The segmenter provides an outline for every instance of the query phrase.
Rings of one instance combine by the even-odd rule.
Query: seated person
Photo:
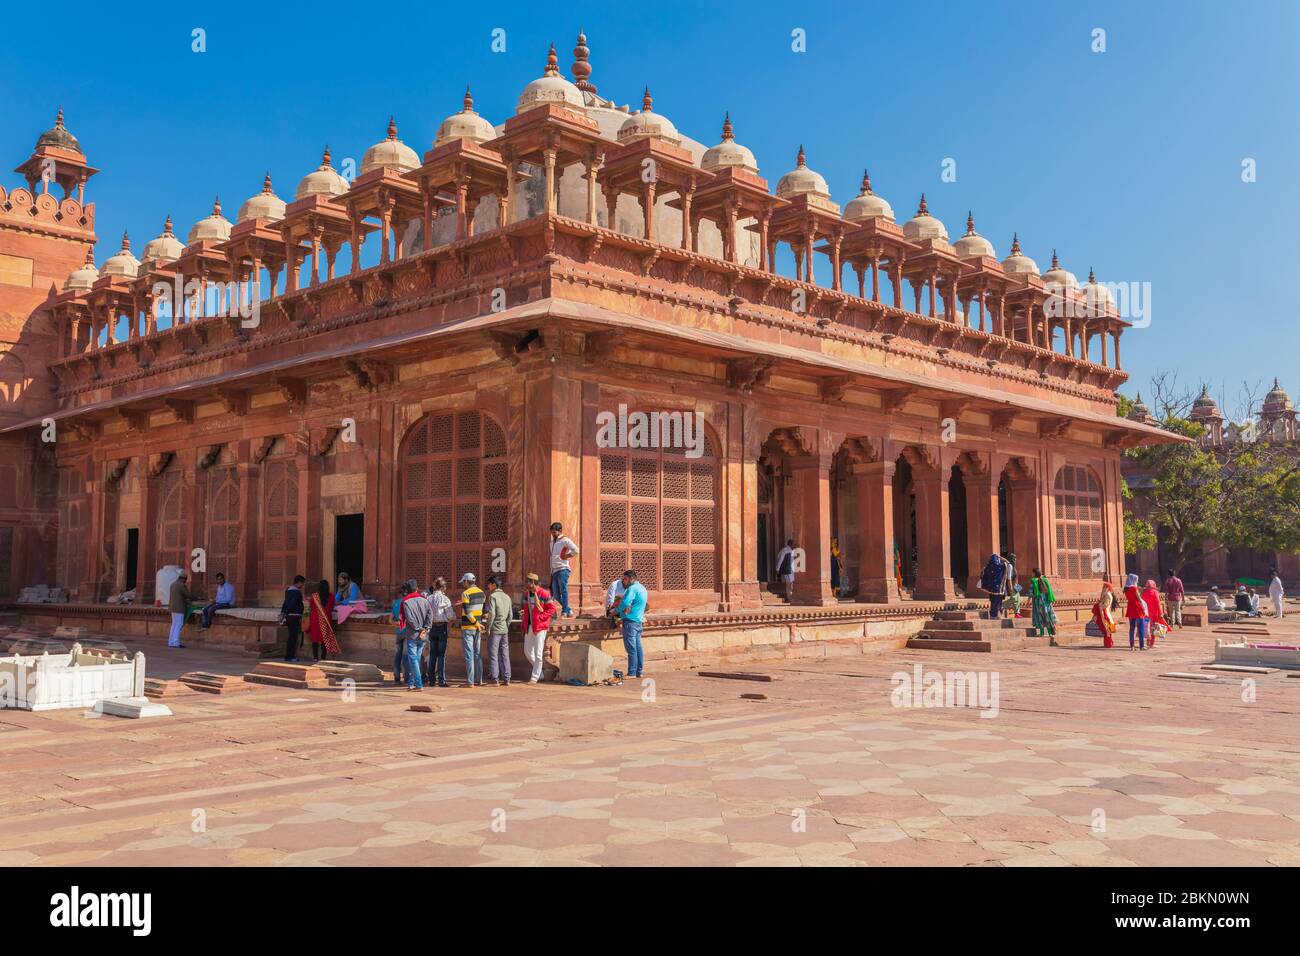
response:
[[[345,572],[340,572],[338,576],[338,588],[334,595],[336,605],[349,605],[362,603],[363,599],[358,585],[350,580],[350,576]]]
[[[1234,597],[1235,605],[1233,610],[1249,614],[1250,610],[1250,598],[1244,586],[1239,585]]]
[[[1260,617],[1260,609],[1259,607],[1260,601],[1259,595],[1252,587],[1249,592],[1249,615],[1252,617]]]
[[[1216,586],[1211,588],[1207,596],[1207,610],[1212,612],[1217,611],[1225,611],[1228,609],[1220,597]]]
[[[202,610],[202,621],[201,628],[206,629],[210,628],[213,615],[219,609],[235,607],[235,590],[232,584],[227,581],[223,573],[218,572],[215,576],[217,587],[214,601],[204,606]]]

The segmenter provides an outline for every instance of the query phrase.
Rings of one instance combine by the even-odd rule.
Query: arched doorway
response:
[[[188,513],[183,473],[180,463],[173,458],[158,479],[157,540],[157,568],[174,565],[189,569],[189,557],[187,552],[188,522]]]
[[[440,575],[454,586],[463,574],[472,573],[481,581],[486,573],[502,566],[493,559],[503,558],[508,538],[508,471],[505,433],[494,419],[479,410],[453,413],[431,413],[418,420],[405,434],[399,450],[400,481],[397,538],[400,550],[397,565],[402,579],[413,578],[425,585]]]
[[[262,467],[264,493],[263,497],[262,520],[263,550],[261,580],[262,588],[270,591],[288,586],[296,574],[312,575],[315,569],[298,568],[299,494],[296,461],[283,439],[277,439]]]
[[[894,523],[895,537],[895,572],[901,590],[915,588],[917,556],[916,496],[911,465],[906,456],[901,455],[897,460],[893,480]]]
[[[967,502],[966,487],[962,470],[955,464],[950,471],[948,491],[950,556],[951,575],[958,591],[965,593],[970,570],[968,539]]]

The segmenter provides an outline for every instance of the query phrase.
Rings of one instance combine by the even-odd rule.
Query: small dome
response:
[[[1140,393],[1138,393],[1132,407],[1126,417],[1131,420],[1142,422],[1153,422],[1154,420],[1149,408],[1145,405],[1141,397]]]
[[[806,157],[802,144],[797,155],[796,168],[781,177],[777,184],[776,195],[782,198],[791,198],[801,195],[812,195],[829,200],[830,196],[825,179],[806,165]]]
[[[218,197],[214,202],[212,213],[208,216],[196,222],[189,232],[186,243],[192,243],[199,240],[211,240],[222,242],[228,239],[233,225],[221,215],[221,207]]]
[[[700,163],[702,169],[710,172],[728,168],[738,168],[757,175],[759,171],[753,152],[735,141],[731,122],[727,113],[724,119],[721,142],[704,153]]]
[[[624,122],[617,135],[619,142],[624,143],[644,138],[657,138],[673,144],[680,144],[680,137],[676,128],[668,118],[652,111],[652,100],[648,87],[644,90],[642,110],[638,113],[633,113]]]
[[[65,284],[65,291],[82,291],[90,289],[98,277],[99,271],[94,263],[93,247],[89,247],[87,251],[85,262],[82,266],[70,274]]]
[[[972,214],[968,212],[967,226],[965,234],[952,243],[959,257],[964,258],[986,257],[996,259],[996,253],[991,243],[985,238],[976,232]]]
[[[849,221],[860,222],[879,217],[890,222],[894,222],[894,213],[889,203],[882,198],[875,195],[872,191],[868,173],[865,169],[859,194],[847,203],[844,210],[844,218]]]
[[[584,110],[584,100],[582,92],[575,84],[567,80],[559,73],[555,48],[553,43],[549,50],[546,69],[543,76],[530,82],[523,90],[517,102],[516,113],[521,113],[538,106],[552,103],[580,111]]]
[[[1267,393],[1262,406],[1262,411],[1267,413],[1288,411],[1292,410],[1292,402],[1289,396],[1280,386],[1279,380],[1275,378],[1273,388]]]
[[[173,225],[170,215],[165,220],[162,234],[146,243],[142,252],[141,265],[148,265],[160,261],[170,261],[179,258],[184,250],[184,246],[175,236],[173,232]]]
[[[295,199],[301,199],[314,195],[322,195],[328,199],[346,193],[351,186],[331,165],[330,149],[326,146],[322,158],[322,163],[316,170],[308,174],[300,180],[295,193]]]
[[[1189,418],[1193,420],[1200,420],[1218,418],[1222,417],[1216,402],[1210,395],[1207,386],[1203,386],[1202,392],[1194,402]]]
[[[124,232],[120,251],[106,260],[100,274],[104,276],[115,276],[129,278],[137,278],[139,271],[139,262],[130,251],[130,243],[128,234]]]
[[[1094,271],[1090,269],[1088,280],[1082,289],[1088,310],[1104,311],[1113,306],[1113,298],[1108,288],[1096,281]]]
[[[1062,268],[1055,250],[1053,251],[1051,267],[1042,277],[1045,283],[1054,284],[1065,290],[1079,290],[1079,283],[1074,274]]]
[[[55,147],[79,153],[83,152],[78,141],[64,126],[63,110],[60,106],[57,113],[55,126],[41,134],[35,144],[35,150],[44,147]]]
[[[1009,256],[1002,260],[1003,270],[1010,275],[1039,275],[1039,269],[1034,260],[1022,254],[1021,248],[1018,239],[1018,234],[1015,234]]]
[[[917,212],[914,217],[903,224],[903,231],[906,238],[915,241],[921,241],[935,239],[947,241],[948,235],[942,222],[929,213],[925,195],[922,194]]]
[[[390,116],[386,138],[368,149],[363,156],[359,172],[363,175],[373,170],[381,168],[391,169],[401,174],[421,166],[419,157],[414,150],[397,138],[397,130],[394,119]]]
[[[237,222],[241,223],[255,219],[262,219],[272,221],[277,221],[284,218],[286,204],[273,192],[271,178],[268,170],[265,176],[262,191],[246,200],[241,206],[237,215]]]
[[[496,138],[496,131],[491,123],[474,111],[472,93],[467,85],[462,110],[448,117],[441,123],[434,140],[434,147],[456,140],[461,140],[473,143],[480,143]]]

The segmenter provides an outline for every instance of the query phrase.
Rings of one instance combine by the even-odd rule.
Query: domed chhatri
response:
[[[1022,253],[1017,233],[1013,235],[1013,241],[1009,255],[1002,262],[1003,269],[1008,275],[1025,276],[1039,276],[1039,269],[1035,261]]]
[[[473,98],[468,85],[464,94],[462,110],[446,118],[440,125],[434,140],[435,147],[457,140],[473,143],[481,143],[495,138],[497,134],[492,124],[473,110]]]
[[[130,251],[130,242],[128,233],[124,231],[121,248],[118,252],[106,260],[100,272],[100,276],[112,276],[126,278],[134,278],[138,276],[140,263]]]
[[[395,119],[390,116],[385,139],[367,149],[360,164],[360,174],[364,175],[374,170],[382,168],[390,169],[399,174],[407,172],[420,166],[420,159],[414,150],[398,139]]]
[[[543,75],[527,84],[517,101],[516,114],[522,113],[539,106],[553,104],[580,111],[584,111],[585,103],[582,91],[573,83],[567,80],[559,73],[555,48],[553,42],[549,49],[546,68]]]
[[[803,195],[808,195],[829,201],[830,195],[825,178],[807,166],[805,150],[801,144],[798,151],[795,168],[781,177],[776,188],[776,193],[779,197],[788,199]]]
[[[733,128],[728,113],[724,117],[721,142],[705,151],[701,159],[701,168],[707,171],[714,172],[728,168],[738,168],[757,176],[759,171],[755,158],[751,150],[735,141]]]
[[[303,177],[298,184],[294,198],[299,200],[315,195],[321,195],[328,199],[346,193],[350,187],[349,183],[332,167],[329,147],[326,146],[323,153],[321,165],[315,170]]]
[[[948,235],[942,222],[929,213],[925,194],[922,194],[916,215],[903,224],[903,231],[906,238],[913,241],[938,240],[947,241]]]
[[[215,242],[223,242],[229,238],[232,226],[230,222],[221,215],[221,207],[219,198],[215,198],[211,214],[199,220],[192,226],[187,237],[187,244],[202,240],[207,240]]]
[[[1056,286],[1065,291],[1079,290],[1079,283],[1074,274],[1061,267],[1056,251],[1053,249],[1051,267],[1042,277],[1045,283],[1050,286]]]
[[[647,86],[643,95],[642,110],[638,113],[631,114],[621,127],[617,135],[620,143],[625,143],[645,138],[655,138],[676,146],[681,140],[676,128],[667,117],[654,113],[652,109],[652,98]]]
[[[1262,406],[1262,411],[1266,413],[1274,413],[1292,410],[1292,401],[1286,391],[1281,388],[1279,379],[1275,378],[1272,389],[1267,393]]]
[[[1135,400],[1127,416],[1128,419],[1146,423],[1155,423],[1156,421],[1147,405],[1143,401],[1140,392],[1136,396]]]
[[[60,106],[57,112],[55,125],[41,134],[35,144],[35,149],[39,150],[43,147],[53,147],[76,153],[83,154],[79,142],[65,127],[63,110]]]
[[[968,212],[968,216],[965,234],[952,243],[959,257],[964,258],[975,258],[980,257],[996,259],[996,253],[990,241],[976,232],[972,213]]]
[[[1087,308],[1091,311],[1105,311],[1113,307],[1113,298],[1109,289],[1096,281],[1094,271],[1090,268],[1087,282],[1082,289],[1085,299]]]
[[[273,192],[271,176],[268,170],[265,176],[262,190],[248,199],[240,206],[237,216],[237,222],[241,223],[255,219],[261,219],[269,221],[278,221],[284,218],[286,203]]]
[[[70,274],[65,284],[65,291],[85,291],[90,289],[99,276],[99,269],[95,266],[93,247],[88,247],[84,264],[76,270]]]
[[[1208,391],[1208,386],[1203,385],[1202,391],[1194,403],[1189,417],[1193,420],[1198,420],[1218,417],[1222,417],[1216,402]]]
[[[172,219],[169,215],[165,220],[162,233],[146,243],[142,251],[141,262],[142,266],[177,260],[184,251],[184,245],[174,236]]]
[[[844,219],[856,222],[863,222],[875,218],[881,218],[891,223],[895,221],[892,208],[888,202],[872,192],[868,171],[864,170],[859,194],[847,203],[844,210]]]

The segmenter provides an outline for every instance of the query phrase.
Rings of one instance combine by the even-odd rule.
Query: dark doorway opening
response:
[[[127,529],[126,538],[125,591],[133,589],[137,586],[137,581],[139,546],[139,530],[135,528]]]
[[[364,515],[360,514],[336,515],[334,559],[335,573],[347,573],[352,581],[361,586],[363,581],[364,525]]]
[[[957,590],[964,594],[966,589],[969,573],[967,512],[967,499],[964,481],[960,468],[953,466],[949,481],[949,494],[950,570]]]

